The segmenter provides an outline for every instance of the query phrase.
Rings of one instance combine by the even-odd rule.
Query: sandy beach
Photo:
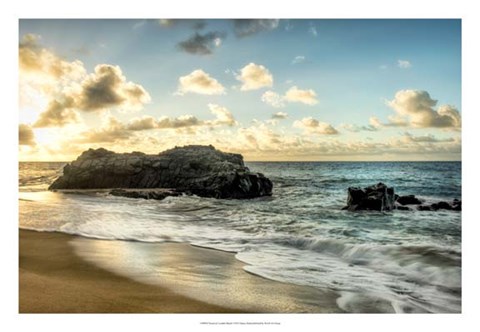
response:
[[[199,248],[180,243],[138,244],[168,259],[164,260],[173,271],[170,277],[174,279],[176,274],[182,282],[175,283],[168,282],[169,275],[159,277],[165,277],[167,287],[143,283],[105,270],[78,257],[71,243],[75,240],[77,249],[86,242],[100,243],[107,247],[121,241],[108,241],[88,239],[60,233],[50,233],[19,230],[19,313],[207,313],[272,312],[335,312],[339,310],[331,306],[335,294],[323,293],[315,289],[276,282],[249,274],[242,269],[243,264],[234,258],[233,254],[209,249]],[[191,287],[193,297],[185,296]],[[204,281],[198,285],[199,276]]]

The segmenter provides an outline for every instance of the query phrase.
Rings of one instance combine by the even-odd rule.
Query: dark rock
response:
[[[352,187],[348,188],[347,209],[350,211],[366,210],[389,211],[393,209],[395,196],[393,188],[389,187],[382,183],[377,183],[379,184],[367,187],[363,189],[356,187]]]
[[[418,207],[417,205],[417,210],[422,211],[430,211],[432,210],[431,206],[427,205],[419,205]]]
[[[395,208],[395,209],[400,210],[404,210],[406,211],[411,210],[409,207],[400,205],[396,205]]]
[[[462,202],[460,200],[456,199],[454,199],[452,205],[452,209],[456,211],[461,211],[462,209]]]
[[[408,195],[404,196],[399,196],[395,201],[402,205],[415,205],[422,204],[422,201],[417,198],[413,195]]]
[[[170,196],[179,196],[182,194],[174,190],[163,189],[153,190],[131,190],[119,189],[115,189],[111,191],[110,190],[109,194],[115,196],[119,196],[131,198],[138,198],[147,199],[162,200]]]
[[[440,202],[432,204],[431,206],[432,210],[440,210],[438,209],[452,210],[453,208],[449,203],[444,201],[440,201]]]
[[[454,199],[451,205],[450,203],[443,201],[438,202],[430,205],[418,206],[417,209],[423,211],[429,211],[446,210],[461,211],[462,209],[461,203],[458,199]]]
[[[136,188],[140,189],[151,188],[170,188],[179,193],[191,193],[199,196],[221,198],[251,198],[271,195],[273,186],[271,181],[262,174],[252,172],[244,165],[243,158],[240,154],[226,153],[217,150],[212,146],[191,145],[183,147],[178,147],[162,152],[157,155],[148,155],[138,152],[119,154],[102,148],[83,152],[77,159],[64,167],[63,174],[50,185],[49,190],[64,189],[93,189]],[[124,192],[112,191],[112,195],[141,198],[152,198],[156,195],[164,195],[147,191],[128,191]]]

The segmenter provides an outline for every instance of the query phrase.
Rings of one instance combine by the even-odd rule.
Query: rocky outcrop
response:
[[[428,205],[422,205],[424,201],[412,195],[399,196],[394,193],[394,188],[388,187],[382,183],[364,188],[349,187],[348,192],[347,205],[342,210],[356,211],[365,210],[388,211],[395,209],[398,210],[410,211],[412,209],[405,205],[417,205],[416,209],[420,211],[429,211],[446,210],[461,211],[462,207],[461,201],[455,198],[452,203],[442,201]]]
[[[211,146],[189,145],[191,146],[179,147],[162,152],[157,155],[149,155],[139,152],[119,154],[102,148],[83,152],[76,160],[64,167],[62,176],[55,180],[49,188],[50,190],[67,189],[146,188],[163,188],[174,189],[175,193],[193,194],[204,197],[227,198],[251,198],[271,195],[272,189],[272,182],[262,174],[251,172],[244,164],[241,154],[224,153]],[[137,193],[130,191],[111,191],[115,194],[129,197],[140,196],[137,198],[154,198],[152,191],[137,191]]]
[[[343,208],[352,211],[366,210],[387,211],[394,209],[395,196],[394,192],[394,188],[388,187],[384,183],[380,183],[365,188],[351,187],[348,188],[347,206]]]

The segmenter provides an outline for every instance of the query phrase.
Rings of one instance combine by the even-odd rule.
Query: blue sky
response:
[[[102,146],[117,151],[139,150],[152,153],[183,144],[212,144],[223,150],[242,153],[249,160],[459,160],[461,155],[461,20],[422,20],[310,20],[121,20],[19,20],[20,59],[20,158],[24,160],[69,160],[88,147]],[[110,73],[142,88],[144,95],[129,101],[124,90],[118,92],[119,102],[103,101],[94,106],[83,93],[100,81],[100,74],[95,72],[97,66],[112,66],[121,70]],[[199,90],[189,85],[180,91],[180,77],[196,77],[187,84],[207,84]],[[79,75],[53,69],[74,66]],[[131,124],[142,118],[148,118],[142,128]],[[62,110],[50,108],[52,101],[56,101]],[[277,103],[268,101],[265,94],[276,97]],[[35,59],[35,67],[24,59]]]

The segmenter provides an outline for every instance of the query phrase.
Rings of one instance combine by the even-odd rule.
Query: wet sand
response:
[[[234,254],[177,243],[139,243],[124,241],[95,240],[59,233],[49,233],[19,230],[19,313],[256,313],[339,312],[332,304],[335,300],[336,294],[326,293],[312,288],[280,283],[249,274],[241,268],[245,265],[234,258]],[[158,256],[161,263],[160,274],[146,278],[132,278],[118,269],[106,269],[90,257],[107,253],[111,259],[123,259],[121,252],[115,251],[119,246],[131,246],[145,254]]]

